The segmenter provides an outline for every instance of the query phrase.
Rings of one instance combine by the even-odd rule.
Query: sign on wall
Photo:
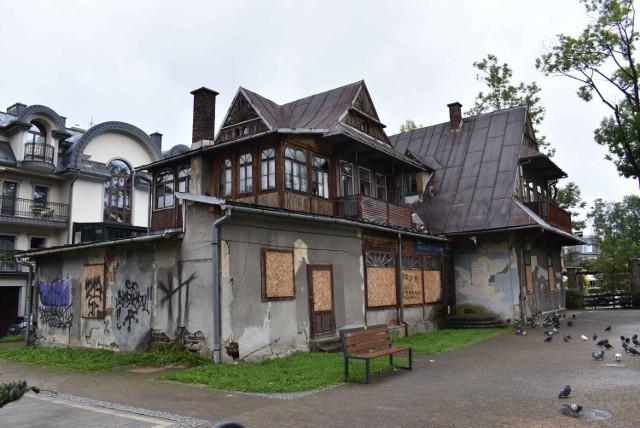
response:
[[[416,240],[414,246],[414,251],[417,253],[442,254],[450,255],[452,251],[451,243],[447,242],[443,242],[424,240]]]

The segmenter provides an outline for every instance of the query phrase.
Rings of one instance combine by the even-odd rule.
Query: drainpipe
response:
[[[20,255],[16,255],[15,260],[17,265],[28,267],[29,270],[28,275],[27,284],[26,307],[27,328],[25,338],[25,344],[29,346],[29,341],[31,333],[31,326],[32,306],[33,272],[33,266],[29,263],[24,262],[17,259]]]
[[[231,211],[230,207],[223,206],[225,214],[213,222],[211,228],[212,254],[213,276],[212,274],[213,286],[213,319],[214,341],[214,351],[213,356],[215,365],[221,363],[221,315],[220,292],[220,279],[221,273],[220,260],[221,254],[220,245],[219,226],[224,222],[231,217]]]
[[[79,176],[79,170],[76,169],[76,174],[70,184],[69,189],[69,193],[68,197],[69,199],[68,210],[67,231],[68,229],[67,238],[67,244],[73,244],[74,234],[72,226],[73,197],[74,184],[78,180]]]
[[[404,320],[404,310],[403,287],[403,274],[402,276],[403,269],[402,246],[402,237],[401,233],[398,233],[398,269],[397,280],[399,284],[399,324],[403,326],[404,330],[404,336],[408,335],[407,334],[407,324]]]

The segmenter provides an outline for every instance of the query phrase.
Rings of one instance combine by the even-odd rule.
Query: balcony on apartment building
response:
[[[28,272],[28,267],[21,264],[16,263],[15,257],[19,252],[15,250],[11,249],[0,249],[0,272],[4,274],[11,273],[24,273]]]
[[[65,227],[69,218],[69,205],[60,203],[36,201],[32,199],[28,199],[0,196],[0,222],[30,224],[37,224],[55,227]]]
[[[359,219],[367,221],[398,226],[408,228],[412,228],[412,210],[410,206],[403,206],[394,204],[383,200],[377,199],[359,194],[335,198],[335,203],[334,208],[336,216],[347,218]]]
[[[548,201],[525,202],[525,205],[545,221],[551,225],[569,233],[571,233],[571,214],[567,211],[559,207],[547,200]]]

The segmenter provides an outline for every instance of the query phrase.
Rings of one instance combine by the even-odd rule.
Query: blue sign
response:
[[[434,241],[416,240],[414,246],[414,251],[417,253],[442,254],[451,254],[452,250],[451,243],[447,242]]]

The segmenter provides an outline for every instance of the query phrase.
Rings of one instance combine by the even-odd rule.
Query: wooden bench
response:
[[[407,366],[401,366],[397,368],[412,370],[412,348],[408,346],[393,346],[387,325],[381,323],[380,325],[368,326],[340,330],[340,335],[344,357],[344,365],[345,381],[349,381],[349,360],[354,359],[365,360],[366,370],[366,383],[370,383],[370,360],[389,355],[390,365],[393,365],[393,360],[394,354],[399,353],[408,352],[409,361]]]

